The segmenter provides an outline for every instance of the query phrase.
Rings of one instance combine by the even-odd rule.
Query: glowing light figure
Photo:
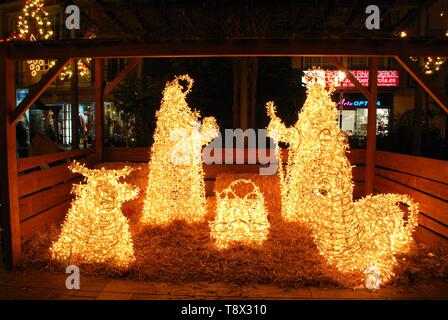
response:
[[[279,166],[282,195],[282,210],[285,220],[300,222],[311,228],[317,245],[321,253],[329,263],[333,264],[341,271],[363,271],[370,265],[375,265],[380,269],[383,284],[392,278],[396,254],[408,252],[412,239],[412,235],[418,219],[418,206],[409,196],[392,194],[370,196],[357,202],[353,202],[352,166],[346,156],[348,148],[346,136],[340,129],[336,117],[337,113],[336,104],[331,100],[330,93],[318,81],[311,81],[308,86],[308,96],[295,127],[287,128],[275,114],[275,105],[271,102],[266,106],[271,119],[268,129],[268,135],[278,142],[281,141],[289,144],[289,156],[286,172]],[[407,215],[400,207],[401,203],[409,207]]]
[[[191,110],[186,101],[186,96],[192,89],[193,81],[187,74],[174,79],[172,82],[168,82],[164,91],[160,109],[157,113],[157,124],[154,137],[154,143],[151,149],[151,158],[149,168],[149,177],[143,213],[141,220],[143,224],[151,224],[164,225],[176,220],[184,220],[188,222],[194,222],[203,221],[207,212],[206,207],[204,175],[202,164],[202,147],[210,142],[218,135],[219,129],[214,118],[204,118],[201,126],[199,112]],[[186,81],[188,86],[186,91],[179,81]]]
[[[215,220],[210,223],[211,232],[211,236],[215,241],[216,246],[220,249],[227,249],[231,244],[238,243],[242,243],[251,246],[261,245],[267,238],[270,226],[268,218],[268,213],[265,206],[265,200],[263,195],[259,188],[251,180],[243,179],[232,182],[225,190],[216,193],[217,205],[217,212]],[[251,185],[253,190],[241,198],[235,192],[234,187],[239,184],[246,184]]]
[[[121,213],[121,206],[126,201],[136,198],[139,192],[138,188],[117,180],[128,175],[133,170],[128,167],[118,170],[90,170],[77,163],[72,163],[70,167],[71,171],[82,174],[85,178],[85,184],[74,185],[73,192],[76,196],[62,226],[62,231],[60,237],[50,248],[52,259],[69,264],[86,263],[103,263],[123,268],[127,267],[134,259],[133,244],[127,218]]]

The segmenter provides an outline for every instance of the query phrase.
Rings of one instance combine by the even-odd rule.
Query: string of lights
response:
[[[216,193],[217,208],[215,220],[210,223],[211,235],[218,249],[226,249],[233,243],[241,243],[252,246],[262,244],[267,238],[270,226],[268,218],[268,213],[265,206],[265,200],[263,194],[258,187],[253,181],[246,179],[241,179],[232,182],[225,190]],[[237,184],[246,184],[252,186],[252,191],[248,193],[243,197],[239,197],[234,189]]]
[[[373,267],[378,269],[381,274],[381,283],[385,283],[392,278],[397,254],[408,252],[412,239],[412,235],[418,219],[418,206],[409,196],[391,194],[371,196],[353,203],[352,167],[346,155],[348,149],[347,138],[338,126],[336,105],[331,99],[330,93],[317,81],[308,82],[307,99],[299,116],[299,120],[294,127],[287,128],[275,114],[275,105],[271,102],[266,106],[271,122],[268,127],[268,135],[276,141],[289,143],[289,156],[286,172],[279,170],[282,193],[282,209],[285,220],[299,222],[310,227],[313,233],[316,244],[324,258],[343,272],[354,271],[363,271]],[[409,208],[407,213],[399,207],[403,204]]]
[[[61,262],[74,264],[79,263],[104,263],[125,269],[134,259],[133,243],[129,229],[128,219],[121,213],[121,207],[124,202],[136,198],[139,192],[138,188],[125,183],[120,183],[119,179],[128,176],[132,170],[129,166],[119,170],[91,170],[75,162],[70,165],[71,172],[82,174],[85,178],[85,182],[74,186],[73,191],[75,196],[62,227],[61,235],[57,241],[51,245],[50,251],[53,259]]]
[[[157,123],[154,138],[154,143],[151,149],[151,160],[149,166],[149,176],[146,196],[141,223],[146,224],[166,224],[178,219],[190,222],[202,221],[207,213],[206,207],[204,174],[202,164],[202,147],[210,142],[218,135],[219,129],[214,118],[204,118],[201,126],[199,112],[191,110],[186,101],[186,97],[193,87],[193,80],[187,75],[176,77],[172,82],[168,82],[164,90],[160,110],[156,113]],[[188,82],[188,89],[184,91],[181,81]]]

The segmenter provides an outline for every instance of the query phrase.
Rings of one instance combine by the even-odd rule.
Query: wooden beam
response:
[[[332,62],[334,66],[343,71],[344,71],[348,79],[354,84],[355,88],[359,91],[364,95],[366,99],[369,99],[370,95],[370,94],[366,87],[363,86],[354,76],[347,67],[344,66],[340,60],[336,58],[331,58]]]
[[[111,82],[109,82],[104,90],[104,99],[108,99],[107,98],[113,91],[128,75],[139,63],[142,59],[131,59],[128,64],[124,69],[124,70],[119,73]]]
[[[448,99],[445,93],[440,89],[438,89],[433,80],[428,77],[419,67],[419,66],[412,61],[409,57],[403,56],[396,56],[395,58],[406,71],[415,79],[430,96],[434,99],[436,103],[440,105],[444,111],[448,113]]]
[[[30,157],[26,158],[18,159],[17,164],[18,168],[18,172],[19,172],[35,168],[35,167],[44,166],[61,160],[65,160],[73,158],[81,157],[87,155],[92,154],[96,151],[92,148],[88,149],[84,149],[72,151],[65,152],[61,152],[39,156]]]
[[[118,25],[123,33],[126,29],[126,25],[121,22],[114,13],[113,10],[110,9],[110,5],[105,4],[102,0],[89,0],[89,2],[93,2],[94,6],[95,4],[99,10],[101,10],[110,21],[113,25]]]
[[[367,140],[366,153],[366,163],[365,194],[366,196],[372,194],[374,191],[375,163],[376,145],[377,119],[378,83],[377,85],[378,72],[378,58],[369,58],[369,82],[370,92],[368,110]]]
[[[95,59],[95,126],[96,140],[95,144],[96,154],[96,160],[98,163],[103,162],[103,139],[104,109],[104,59]]]
[[[95,58],[129,58],[136,57],[165,58],[188,57],[236,57],[265,56],[279,57],[284,56],[349,56],[380,57],[401,55],[406,56],[448,56],[448,47],[445,39],[409,38],[403,39],[399,38],[381,39],[358,38],[354,39],[333,39],[311,38],[290,40],[282,39],[259,40],[251,39],[229,40],[196,40],[146,41],[85,39],[71,40],[4,43],[0,46],[8,47],[8,56],[12,59],[22,60],[35,59],[54,59],[75,57],[80,58],[86,57]]]
[[[79,102],[79,87],[78,60],[74,57],[71,61],[72,74],[71,79],[71,122],[72,140],[71,145],[73,151],[79,149],[80,141],[80,125]]]
[[[16,62],[7,58],[6,50],[0,50],[0,149],[0,157],[1,201],[1,218],[3,231],[2,235],[6,256],[6,264],[8,268],[12,268],[17,265],[21,256],[21,237],[19,207],[18,194],[18,183],[16,147],[16,124],[11,118],[11,111],[15,109],[16,105],[16,91],[15,87],[16,81]]]
[[[56,62],[55,66],[54,66],[42,77],[40,81],[31,87],[29,93],[17,107],[11,113],[10,119],[11,123],[16,123],[25,113],[41,96],[45,91],[56,79],[65,66],[68,64],[69,60],[68,59],[64,59]]]

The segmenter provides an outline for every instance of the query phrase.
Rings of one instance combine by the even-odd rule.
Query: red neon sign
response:
[[[378,79],[377,83],[379,87],[399,87],[399,70],[378,70]],[[337,70],[327,70],[322,72],[322,81],[323,79],[323,73],[325,73],[325,83],[326,87],[331,87],[329,86],[335,85],[336,88],[340,87],[339,81],[334,79],[338,79],[339,71]],[[369,86],[369,70],[350,70],[354,77],[360,82],[362,86],[367,87]],[[355,88],[354,84],[347,78],[343,81],[342,86],[344,88]],[[303,73],[307,74],[311,71],[306,71]],[[316,71],[312,71],[310,72],[316,73]],[[321,73],[318,70],[317,73]]]
[[[399,70],[378,70],[378,79],[377,83],[379,87],[399,87]],[[360,82],[362,86],[367,87],[369,86],[369,70],[351,70],[350,71],[356,79]],[[339,71],[335,70],[334,72],[333,70],[326,73],[326,82],[327,86],[331,86],[334,80],[334,78],[338,76]],[[352,88],[355,86],[347,77],[343,82],[342,88]]]

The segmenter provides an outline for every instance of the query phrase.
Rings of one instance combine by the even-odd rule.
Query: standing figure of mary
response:
[[[201,125],[199,112],[191,110],[186,101],[186,96],[192,89],[193,81],[187,74],[174,79],[172,82],[168,82],[164,91],[161,106],[156,115],[157,122],[149,167],[149,177],[143,214],[141,220],[142,224],[151,224],[164,225],[176,220],[183,220],[189,222],[195,222],[202,221],[207,213],[202,155],[202,148],[218,136],[219,130],[214,117],[204,118]],[[186,90],[181,82],[185,82],[189,85]]]

